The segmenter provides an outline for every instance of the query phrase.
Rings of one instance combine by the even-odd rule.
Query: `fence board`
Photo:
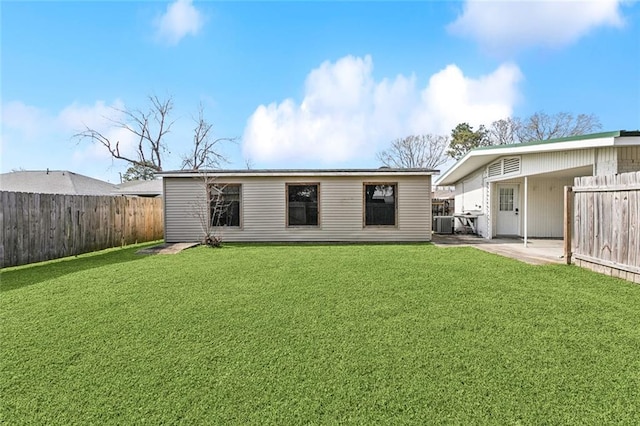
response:
[[[629,194],[632,192],[621,191],[617,191],[620,208],[618,211],[619,219],[619,226],[617,238],[615,245],[617,249],[617,254],[616,258],[620,259],[625,265],[628,261],[628,251],[630,239],[629,238],[630,227],[629,220]],[[623,186],[629,184],[629,175],[624,174],[620,176],[620,181]]]
[[[632,265],[634,260],[639,262],[640,256],[640,191],[635,191],[629,194],[629,247],[627,261],[628,264]]]
[[[5,213],[2,207],[7,203],[6,198],[6,193],[0,193],[0,241],[5,241],[5,234],[6,236],[5,227]],[[4,244],[0,244],[0,259],[4,259],[5,253]]]
[[[1,267],[6,267],[47,260],[138,242],[157,240],[163,237],[163,209],[162,199],[118,196],[81,196],[50,194],[19,193],[3,191],[0,194],[0,257]]]
[[[576,178],[574,182],[573,222],[572,251],[576,259],[582,260],[592,264],[592,268],[616,276],[636,281],[640,268],[640,172],[615,175]]]

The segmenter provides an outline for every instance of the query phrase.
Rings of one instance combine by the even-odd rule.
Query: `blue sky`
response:
[[[52,2],[4,1],[0,4],[1,30],[2,171],[64,169],[115,182],[127,166],[90,141],[79,142],[71,137],[86,125],[97,128],[131,150],[133,142],[127,134],[111,127],[105,117],[119,118],[113,108],[146,109],[146,96],[173,97],[175,124],[167,140],[169,150],[164,163],[165,170],[180,168],[180,156],[189,151],[197,107],[201,103],[217,137],[237,137],[239,142],[222,146],[231,168],[245,168],[248,160],[254,168],[310,168],[379,167],[376,154],[396,138],[418,133],[448,134],[461,121],[476,126],[509,116],[523,117],[538,111],[592,113],[600,118],[603,130],[640,129],[640,6],[637,2],[608,0],[591,1],[321,2],[195,2],[180,0],[173,2]]]

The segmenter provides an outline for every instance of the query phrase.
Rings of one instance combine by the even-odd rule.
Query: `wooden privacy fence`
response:
[[[0,259],[2,267],[13,266],[64,257],[123,245],[160,239],[163,237],[163,211],[162,199],[118,196],[89,196],[23,193],[2,191],[0,211]]]
[[[565,246],[565,255],[568,263],[573,259],[575,264],[600,272],[640,283],[640,171],[616,175],[583,177],[575,178],[574,187],[566,187],[565,226]],[[567,241],[571,242],[569,247]]]

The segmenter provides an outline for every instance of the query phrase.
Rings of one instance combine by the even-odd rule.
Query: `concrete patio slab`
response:
[[[487,239],[472,235],[453,235],[433,234],[432,241],[433,244],[440,247],[467,246],[474,247],[478,249],[518,260],[526,263],[538,265],[558,263],[564,263],[563,240],[555,239],[528,239],[526,248],[523,239],[516,238],[510,239],[505,238]]]

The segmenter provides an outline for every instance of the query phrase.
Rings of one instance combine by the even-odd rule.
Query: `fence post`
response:
[[[563,235],[564,241],[564,256],[566,264],[571,264],[572,250],[572,237],[573,215],[573,188],[570,186],[564,186],[564,231]]]

